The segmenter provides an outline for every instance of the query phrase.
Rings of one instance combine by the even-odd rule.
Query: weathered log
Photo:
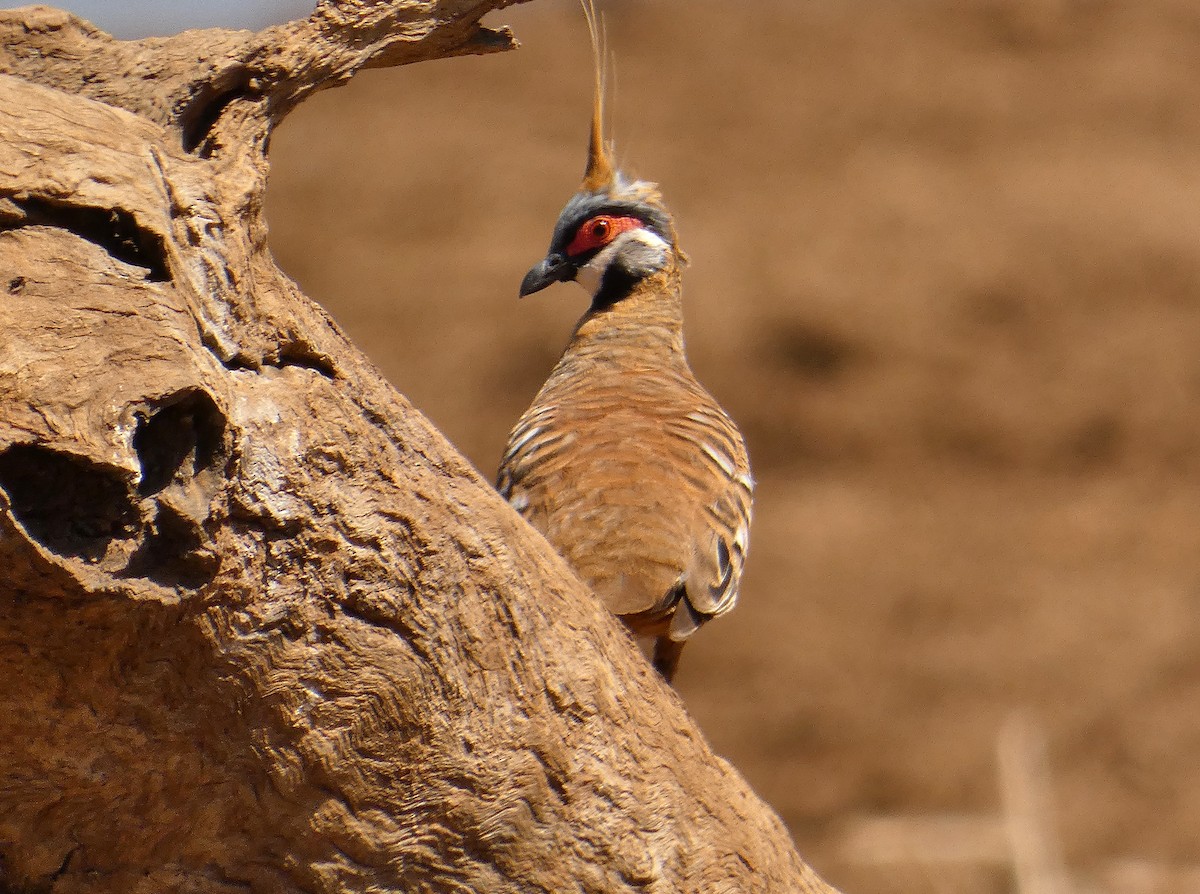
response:
[[[775,891],[830,892],[798,857],[781,823],[730,766],[713,755],[676,697],[650,670],[622,631],[549,548],[272,262],[263,213],[269,132],[303,97],[366,68],[511,47],[511,35],[480,26],[481,15],[509,0],[324,0],[309,19],[257,32],[207,31],[122,43],[69,15],[41,6],[0,13],[0,722],[0,891],[83,891]]]

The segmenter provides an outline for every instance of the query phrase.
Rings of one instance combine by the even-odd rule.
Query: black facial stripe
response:
[[[592,309],[599,310],[611,306],[627,296],[640,279],[622,266],[618,264],[611,264],[604,272],[601,279],[600,285],[593,298]]]

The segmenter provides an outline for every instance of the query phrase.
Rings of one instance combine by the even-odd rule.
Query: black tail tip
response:
[[[663,636],[656,639],[652,663],[654,667],[668,684],[672,684],[677,671],[681,655],[685,642],[672,640],[667,636]]]

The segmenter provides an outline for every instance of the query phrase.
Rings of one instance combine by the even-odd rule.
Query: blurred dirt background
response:
[[[705,630],[684,655],[679,690],[710,738],[787,820],[804,855],[848,893],[1013,891],[1010,870],[999,865],[939,863],[927,855],[873,866],[845,848],[842,835],[861,816],[996,814],[1001,803],[995,759],[998,729],[1018,709],[1045,731],[1055,826],[1081,891],[1200,891],[1200,705],[1200,7],[1191,0],[758,0],[626,0],[605,5],[618,66],[614,119],[619,157],[632,172],[661,182],[694,263],[686,278],[689,352],[698,374],[744,427],[760,485],[750,559],[739,610]],[[309,102],[274,136],[271,243],[281,265],[337,318],[394,381],[490,479],[510,427],[551,367],[586,299],[568,284],[517,303],[518,281],[544,252],[554,220],[582,174],[590,85],[586,31],[574,0],[543,0],[502,14],[525,44],[520,52],[371,73]]]

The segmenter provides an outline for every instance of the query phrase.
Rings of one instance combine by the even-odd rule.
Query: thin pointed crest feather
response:
[[[588,159],[582,189],[594,192],[609,188],[616,179],[616,170],[612,158],[612,148],[604,136],[604,118],[608,68],[606,35],[603,22],[599,17],[595,8],[594,0],[580,0],[587,21],[593,54],[594,82],[593,112],[589,144]]]
[[[665,206],[657,184],[628,177],[618,170],[614,159],[612,142],[605,135],[605,111],[611,65],[604,22],[596,9],[596,0],[580,0],[588,26],[593,56],[594,88],[593,109],[586,170],[580,193],[604,193],[616,200],[653,205],[663,216],[666,233],[681,262],[686,264],[686,258],[680,250],[672,216]]]

